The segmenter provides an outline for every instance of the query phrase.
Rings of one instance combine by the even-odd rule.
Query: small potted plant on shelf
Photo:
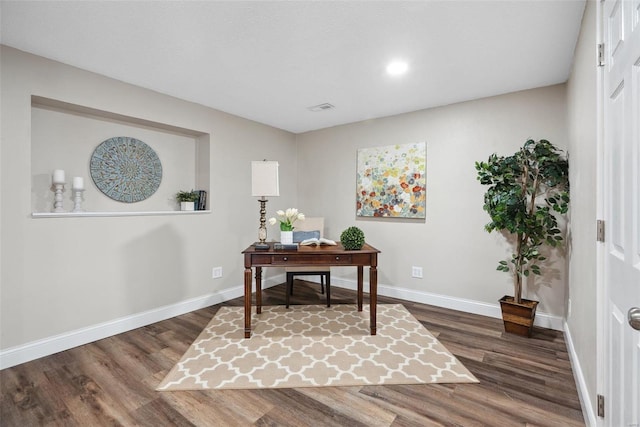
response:
[[[514,296],[505,296],[500,300],[505,331],[531,337],[537,302],[522,298],[523,288],[523,279],[532,274],[541,275],[541,263],[546,259],[540,250],[545,245],[556,247],[563,243],[562,233],[558,225],[556,215],[567,213],[569,206],[569,186],[568,163],[562,152],[547,140],[534,141],[529,139],[515,154],[505,157],[492,154],[486,162],[476,162],[477,178],[481,184],[489,186],[484,197],[484,210],[491,216],[491,222],[485,226],[486,231],[491,232],[497,230],[515,239],[515,247],[510,259],[500,261],[497,270],[512,274],[514,283]]]
[[[193,190],[189,191],[180,191],[176,194],[176,198],[179,203],[180,201],[180,206],[182,211],[191,211],[195,210],[195,204],[199,199],[199,193]]]

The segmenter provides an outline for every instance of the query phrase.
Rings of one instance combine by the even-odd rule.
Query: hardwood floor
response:
[[[402,303],[420,321],[480,380],[480,384],[447,384],[248,390],[157,392],[155,388],[190,345],[221,305],[216,305],[14,367],[0,371],[0,425],[7,426],[225,426],[229,425],[284,426],[562,426],[584,425],[578,396],[562,332],[536,329],[531,339],[505,334],[500,320],[379,296],[379,303]],[[296,279],[292,304],[325,304],[318,285]],[[263,305],[284,304],[284,284],[263,291]],[[355,292],[334,287],[332,291],[332,304],[355,302]],[[242,297],[223,304],[242,306]]]

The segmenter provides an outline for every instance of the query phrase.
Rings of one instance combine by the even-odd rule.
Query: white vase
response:
[[[195,210],[195,202],[181,202],[181,210],[184,211],[191,211]]]
[[[293,242],[293,231],[281,231],[280,242],[283,244],[292,244]]]

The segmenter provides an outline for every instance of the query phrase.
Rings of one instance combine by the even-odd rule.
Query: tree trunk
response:
[[[516,253],[518,256],[514,265],[514,298],[516,303],[520,304],[522,297],[522,257],[520,253],[522,245],[523,238],[522,234],[518,233],[517,236],[517,244]]]

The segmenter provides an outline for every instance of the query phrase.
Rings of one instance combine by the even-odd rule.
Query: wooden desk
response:
[[[244,257],[244,317],[245,323],[244,334],[246,339],[251,337],[251,326],[252,268],[255,268],[256,298],[257,313],[261,314],[262,302],[261,291],[262,267],[309,266],[357,266],[357,301],[358,311],[362,311],[363,301],[363,266],[370,266],[369,276],[370,288],[370,325],[371,335],[376,335],[377,280],[377,255],[381,252],[366,243],[361,250],[345,250],[341,244],[334,246],[300,246],[298,250],[274,250],[271,242],[269,250],[256,250],[253,245],[243,251]]]

